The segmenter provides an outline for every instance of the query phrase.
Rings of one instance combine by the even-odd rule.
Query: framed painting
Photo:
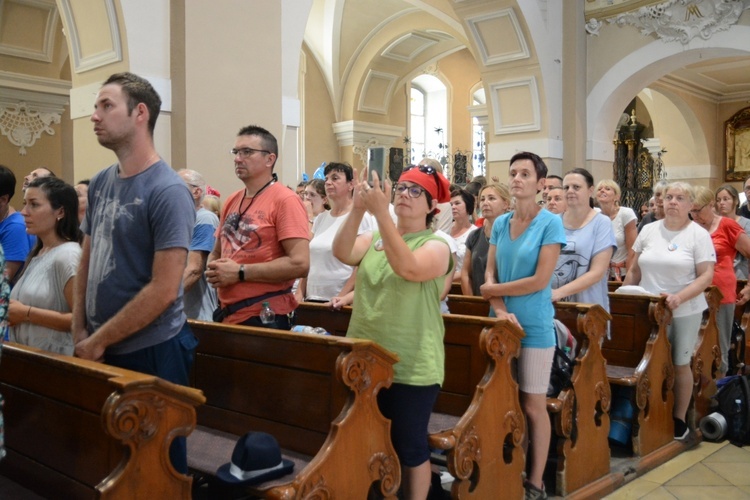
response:
[[[725,122],[725,150],[726,148],[725,177],[725,181],[738,181],[742,182],[750,176],[750,106],[739,111]]]

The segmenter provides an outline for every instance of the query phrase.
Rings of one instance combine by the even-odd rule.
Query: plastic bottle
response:
[[[320,335],[330,335],[324,328],[320,327],[316,327],[312,329],[312,333]]]
[[[262,307],[260,314],[261,321],[264,325],[269,324],[275,322],[275,317],[276,317],[275,313],[271,308],[268,302],[263,302]]]
[[[301,333],[313,333],[313,329],[311,326],[305,325],[295,325],[291,330],[291,331]]]
[[[314,327],[306,325],[295,325],[292,329],[293,332],[298,332],[303,333],[323,335],[330,335],[324,328],[320,327]]]

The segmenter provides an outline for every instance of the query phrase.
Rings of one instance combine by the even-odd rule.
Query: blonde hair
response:
[[[220,219],[221,215],[221,202],[219,198],[213,195],[205,195],[202,203],[204,207],[208,210],[216,214]]]
[[[599,182],[596,186],[595,192],[597,191],[602,187],[609,187],[615,192],[616,196],[616,202],[619,203],[621,195],[621,189],[618,183],[611,179],[604,179]]]
[[[511,206],[512,202],[512,198],[510,194],[509,189],[505,184],[489,184],[481,188],[478,197],[481,197],[482,192],[488,189],[493,189],[498,195],[502,199],[507,202],[509,207]]]
[[[693,192],[693,203],[704,206],[709,204],[713,206],[715,202],[715,196],[713,192],[708,188],[704,186],[695,186],[692,188]]]

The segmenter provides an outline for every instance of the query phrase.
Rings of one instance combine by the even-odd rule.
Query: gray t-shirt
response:
[[[480,228],[469,235],[466,240],[466,249],[471,252],[471,268],[469,271],[471,277],[472,291],[474,296],[481,296],[480,286],[485,283],[485,273],[488,259],[489,241],[484,232],[484,228]]]
[[[76,242],[66,242],[51,249],[42,255],[33,257],[19,280],[11,291],[10,298],[19,301],[27,306],[65,313],[72,312],[64,294],[65,285],[76,274],[81,254],[81,246]],[[60,331],[27,322],[21,322],[10,328],[10,341],[65,355],[73,355],[74,345],[70,331]]]
[[[86,295],[86,313],[88,330],[92,333],[118,312],[151,281],[155,252],[172,248],[189,248],[195,220],[194,202],[183,180],[161,159],[143,172],[127,178],[119,178],[118,163],[95,175],[90,184],[88,205],[82,227],[83,232],[91,237],[91,250]],[[107,354],[125,354],[158,344],[175,336],[187,321],[183,309],[182,286],[177,299],[149,325],[120,342],[107,348]]]
[[[591,261],[599,253],[610,248],[616,249],[616,242],[609,217],[599,213],[582,227],[577,229],[564,228],[567,242],[562,248],[551,280],[552,288],[556,289],[579,278],[590,270]],[[601,279],[582,291],[563,299],[565,301],[595,304],[601,305],[609,313],[608,287],[607,281],[610,273],[606,272],[602,275]]]

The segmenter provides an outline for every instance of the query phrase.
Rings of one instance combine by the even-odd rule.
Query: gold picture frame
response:
[[[725,173],[725,181],[729,182],[736,181],[744,182],[750,175],[750,106],[739,111],[725,122],[725,148],[726,152]]]

